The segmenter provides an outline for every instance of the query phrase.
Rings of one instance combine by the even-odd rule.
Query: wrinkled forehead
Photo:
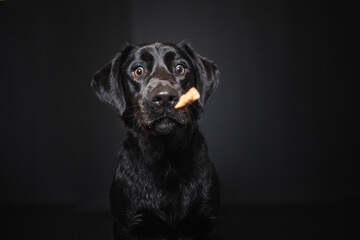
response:
[[[174,55],[178,54],[177,49],[176,50],[174,46],[167,45],[160,43],[154,43],[156,44],[151,44],[140,46],[137,52],[138,55],[146,60],[147,60],[147,58],[151,56],[155,58],[163,58],[167,55]]]
[[[170,45],[161,43],[154,43],[156,44],[151,44],[140,46],[135,53],[135,61],[138,61],[152,64],[151,69],[155,65],[165,67],[169,69],[175,62],[188,62],[185,55],[183,54],[181,50],[174,45]]]

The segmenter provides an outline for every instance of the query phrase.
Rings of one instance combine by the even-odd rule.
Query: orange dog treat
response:
[[[175,106],[176,109],[183,108],[189,105],[200,98],[200,94],[199,93],[195,87],[192,87],[187,93],[181,96],[178,102]]]

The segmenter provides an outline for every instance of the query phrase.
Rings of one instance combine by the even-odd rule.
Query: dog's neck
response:
[[[141,159],[143,159],[145,164],[150,166],[153,165],[165,164],[179,165],[186,164],[183,159],[189,159],[189,162],[195,153],[194,150],[194,144],[200,142],[198,141],[203,139],[203,138],[198,129],[198,125],[196,124],[177,129],[173,134],[167,135],[155,135],[148,132],[142,131],[129,131],[128,138],[127,140],[133,143],[135,143],[141,155]]]

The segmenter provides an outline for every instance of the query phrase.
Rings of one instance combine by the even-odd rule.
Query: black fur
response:
[[[218,85],[219,73],[215,64],[195,53],[187,43],[172,44],[168,43],[152,43],[138,46],[129,45],[109,63],[94,75],[91,85],[100,99],[112,107],[120,115],[128,129],[127,136],[119,154],[119,165],[111,189],[110,195],[112,212],[115,219],[113,234],[113,239],[217,239],[217,217],[219,206],[219,189],[217,176],[214,168],[208,157],[206,143],[198,128],[197,122],[204,107],[205,102]],[[180,110],[171,107],[160,107],[152,101],[149,96],[160,86],[167,89],[171,88],[179,97],[194,85],[201,94],[201,99],[187,108]],[[174,70],[179,63],[187,69],[183,75],[179,74]],[[134,71],[140,65],[144,70],[144,74],[139,77],[135,76]]]

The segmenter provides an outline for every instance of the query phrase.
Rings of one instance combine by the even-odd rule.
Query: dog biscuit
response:
[[[200,94],[199,93],[195,87],[192,87],[189,91],[181,96],[178,102],[175,106],[176,109],[183,108],[189,105],[200,98]]]

